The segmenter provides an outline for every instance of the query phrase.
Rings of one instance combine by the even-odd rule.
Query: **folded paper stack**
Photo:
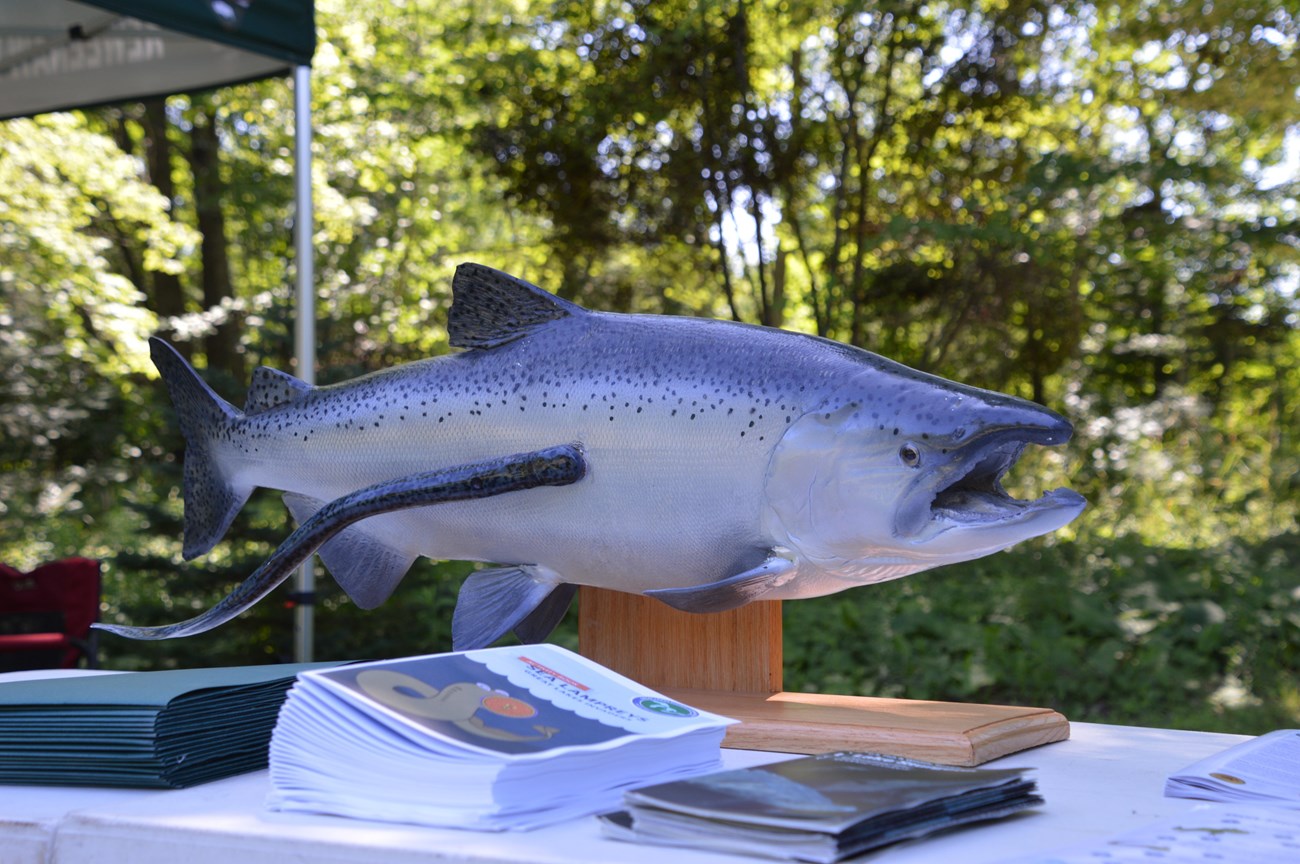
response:
[[[281,664],[275,665],[68,676],[0,682],[0,783],[181,788],[265,767],[270,736],[286,693],[299,672],[334,664]]]
[[[1023,776],[1025,769],[979,769],[957,768],[880,754],[841,752],[795,759],[632,790],[625,795],[626,810],[601,816],[607,835],[624,840],[828,864],[902,840],[917,838],[966,823],[1000,818],[1043,803],[1033,780]]]
[[[565,649],[545,643],[359,664],[305,673],[291,691],[273,735],[270,754],[271,808],[381,820],[484,830],[525,829],[614,808],[629,787],[706,773],[719,768],[721,739],[730,720],[682,705]]]
[[[1189,798],[1234,803],[1276,805],[1300,810],[1300,729],[1280,729],[1248,740],[1197,762],[1169,776],[1165,786],[1165,795],[1169,797]]]

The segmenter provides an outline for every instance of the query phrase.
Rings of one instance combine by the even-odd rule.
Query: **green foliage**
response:
[[[1070,415],[1078,432],[1067,448],[1029,455],[1007,482],[1027,493],[1068,484],[1089,497],[1090,510],[1056,538],[978,562],[787,607],[789,684],[812,689],[1053,704],[1074,718],[1257,730],[1298,720],[1295,578],[1300,377],[1300,181],[1296,169],[1300,25],[1293,12],[1243,1],[1098,3],[986,0],[749,3],[736,0],[321,1],[313,86],[319,377],[325,383],[445,350],[449,277],[456,262],[479,259],[600,309],[709,315],[790,327],[852,342],[939,374],[1033,398]],[[74,553],[106,560],[105,617],[145,624],[174,621],[209,605],[255,568],[291,528],[275,495],[259,492],[223,543],[196,562],[180,560],[180,439],[143,342],[162,330],[235,405],[257,362],[292,371],[292,102],[286,81],[268,81],[198,96],[0,123],[0,556],[19,567]],[[421,562],[382,608],[358,611],[323,574],[316,640],[322,657],[375,656],[445,649],[456,587],[469,564]],[[104,640],[106,661],[121,668],[282,659],[292,651],[287,586],[236,621],[202,637],[154,645]]]
[[[1146,544],[1134,537],[1103,543],[1039,544],[900,581],[793,604],[785,607],[787,688],[811,691],[1053,707],[1073,720],[1257,733],[1294,724],[1300,710],[1300,612],[1294,573],[1300,560],[1300,535],[1291,532],[1254,545],[1229,539],[1210,549],[1176,550]]]

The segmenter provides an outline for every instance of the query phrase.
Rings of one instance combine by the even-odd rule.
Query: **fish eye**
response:
[[[899,452],[899,457],[905,466],[915,468],[919,466],[921,457],[920,450],[915,444],[908,442],[901,446]]]

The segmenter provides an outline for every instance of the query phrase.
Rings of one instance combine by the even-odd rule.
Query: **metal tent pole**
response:
[[[310,66],[301,65],[294,67],[295,167],[296,204],[295,227],[296,305],[295,348],[298,378],[309,384],[315,384],[316,352],[314,270],[311,144],[310,89]],[[294,655],[296,662],[312,662],[314,655],[314,604],[315,582],[314,559],[310,557],[298,571],[295,584],[297,600],[294,606]]]

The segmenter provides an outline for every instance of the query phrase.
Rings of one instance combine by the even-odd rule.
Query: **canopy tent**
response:
[[[288,73],[296,66],[310,65],[315,44],[312,0],[90,0],[86,3],[63,0],[0,0],[0,119],[202,89]]]
[[[316,42],[314,0],[0,0],[0,120],[42,113],[218,87],[293,72],[294,78],[296,156],[296,346],[299,376],[313,384],[315,355],[310,148],[311,135],[309,69]],[[313,574],[308,564],[299,575],[297,589],[304,601],[295,606],[295,654],[300,661],[311,660]]]

